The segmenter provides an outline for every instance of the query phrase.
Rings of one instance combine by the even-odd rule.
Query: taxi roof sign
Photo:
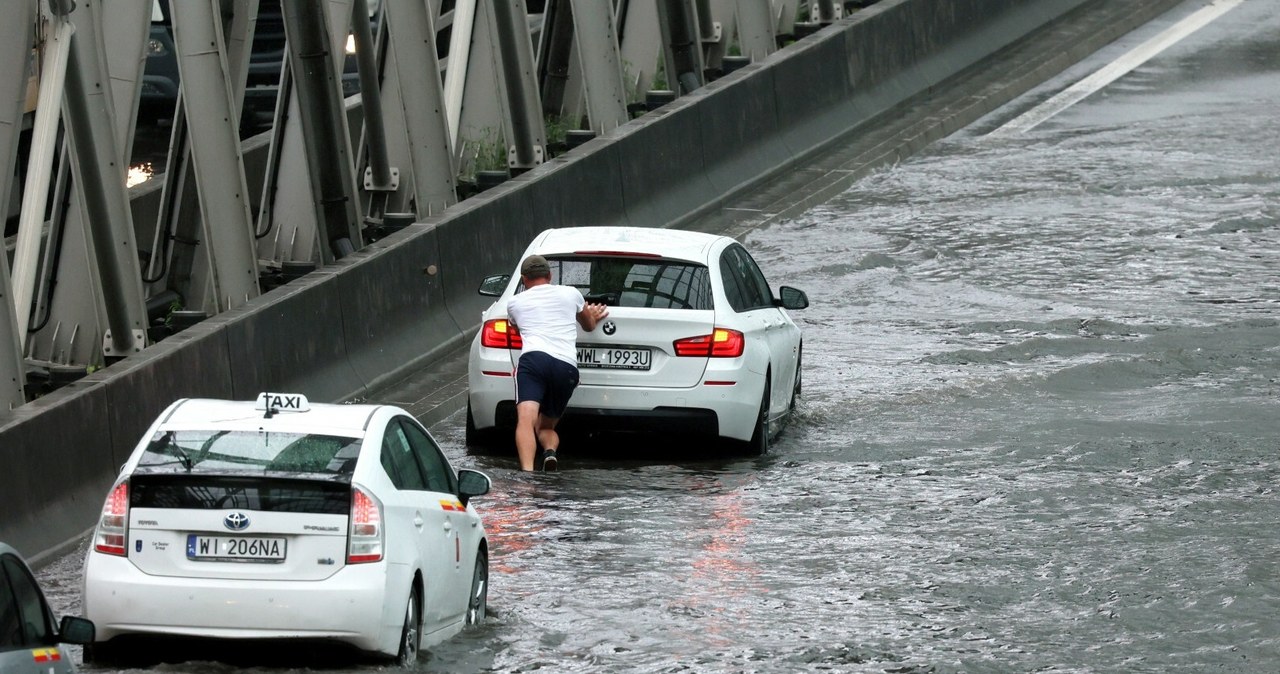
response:
[[[266,412],[268,416],[278,412],[307,412],[310,408],[308,399],[304,395],[296,393],[283,393],[261,392],[257,398],[255,406],[255,410]]]

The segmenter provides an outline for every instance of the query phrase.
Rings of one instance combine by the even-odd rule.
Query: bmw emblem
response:
[[[224,518],[223,523],[226,528],[232,531],[243,531],[249,526],[250,520],[246,514],[239,512],[231,512]]]
[[[602,327],[603,332],[607,335],[613,335],[616,331],[616,324],[612,321],[605,321]]]

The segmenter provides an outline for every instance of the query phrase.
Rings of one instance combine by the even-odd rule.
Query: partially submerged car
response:
[[[551,264],[552,282],[578,288],[587,301],[608,304],[609,316],[589,334],[579,328],[577,355],[581,381],[564,416],[572,429],[676,433],[734,441],[752,454],[765,454],[771,440],[794,409],[801,387],[802,332],[787,312],[808,307],[807,295],[796,288],[781,286],[776,297],[754,259],[742,244],[730,237],[688,231],[630,227],[578,227],[545,230],[534,239],[520,258],[540,254]],[[515,421],[514,370],[523,345],[518,330],[508,319],[507,303],[523,289],[516,260],[515,271],[486,278],[479,292],[497,298],[483,314],[481,328],[470,346],[468,374],[467,443],[480,448],[509,438]]]
[[[424,648],[484,620],[487,608],[489,548],[485,528],[470,499],[490,491],[490,478],[476,470],[455,470],[429,432],[405,410],[389,405],[312,404],[302,394],[261,393],[255,402],[183,398],[161,412],[129,458],[107,496],[85,563],[82,610],[98,625],[97,641],[86,647],[86,661],[117,661],[123,654],[117,640],[142,636],[339,642],[408,666]]]

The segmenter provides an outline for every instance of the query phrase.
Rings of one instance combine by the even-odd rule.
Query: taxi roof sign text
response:
[[[283,393],[261,392],[257,398],[255,406],[256,410],[269,413],[282,412],[304,412],[309,411],[309,401],[304,395],[295,393]]]

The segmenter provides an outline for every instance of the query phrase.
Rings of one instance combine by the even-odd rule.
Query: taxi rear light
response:
[[[382,505],[376,498],[360,487],[352,487],[347,563],[354,564],[377,562],[382,560],[384,545],[384,529],[382,525]]]
[[[94,550],[101,553],[120,556],[127,556],[127,549],[128,491],[128,482],[122,482],[113,488],[105,500],[100,519],[95,533]]]
[[[673,341],[673,347],[676,355],[680,357],[715,357],[732,358],[741,356],[745,348],[745,338],[742,332],[724,328],[716,328],[710,334],[684,338]]]
[[[522,339],[517,328],[506,319],[490,319],[483,324],[481,335],[481,343],[483,347],[519,350],[523,348]]]

